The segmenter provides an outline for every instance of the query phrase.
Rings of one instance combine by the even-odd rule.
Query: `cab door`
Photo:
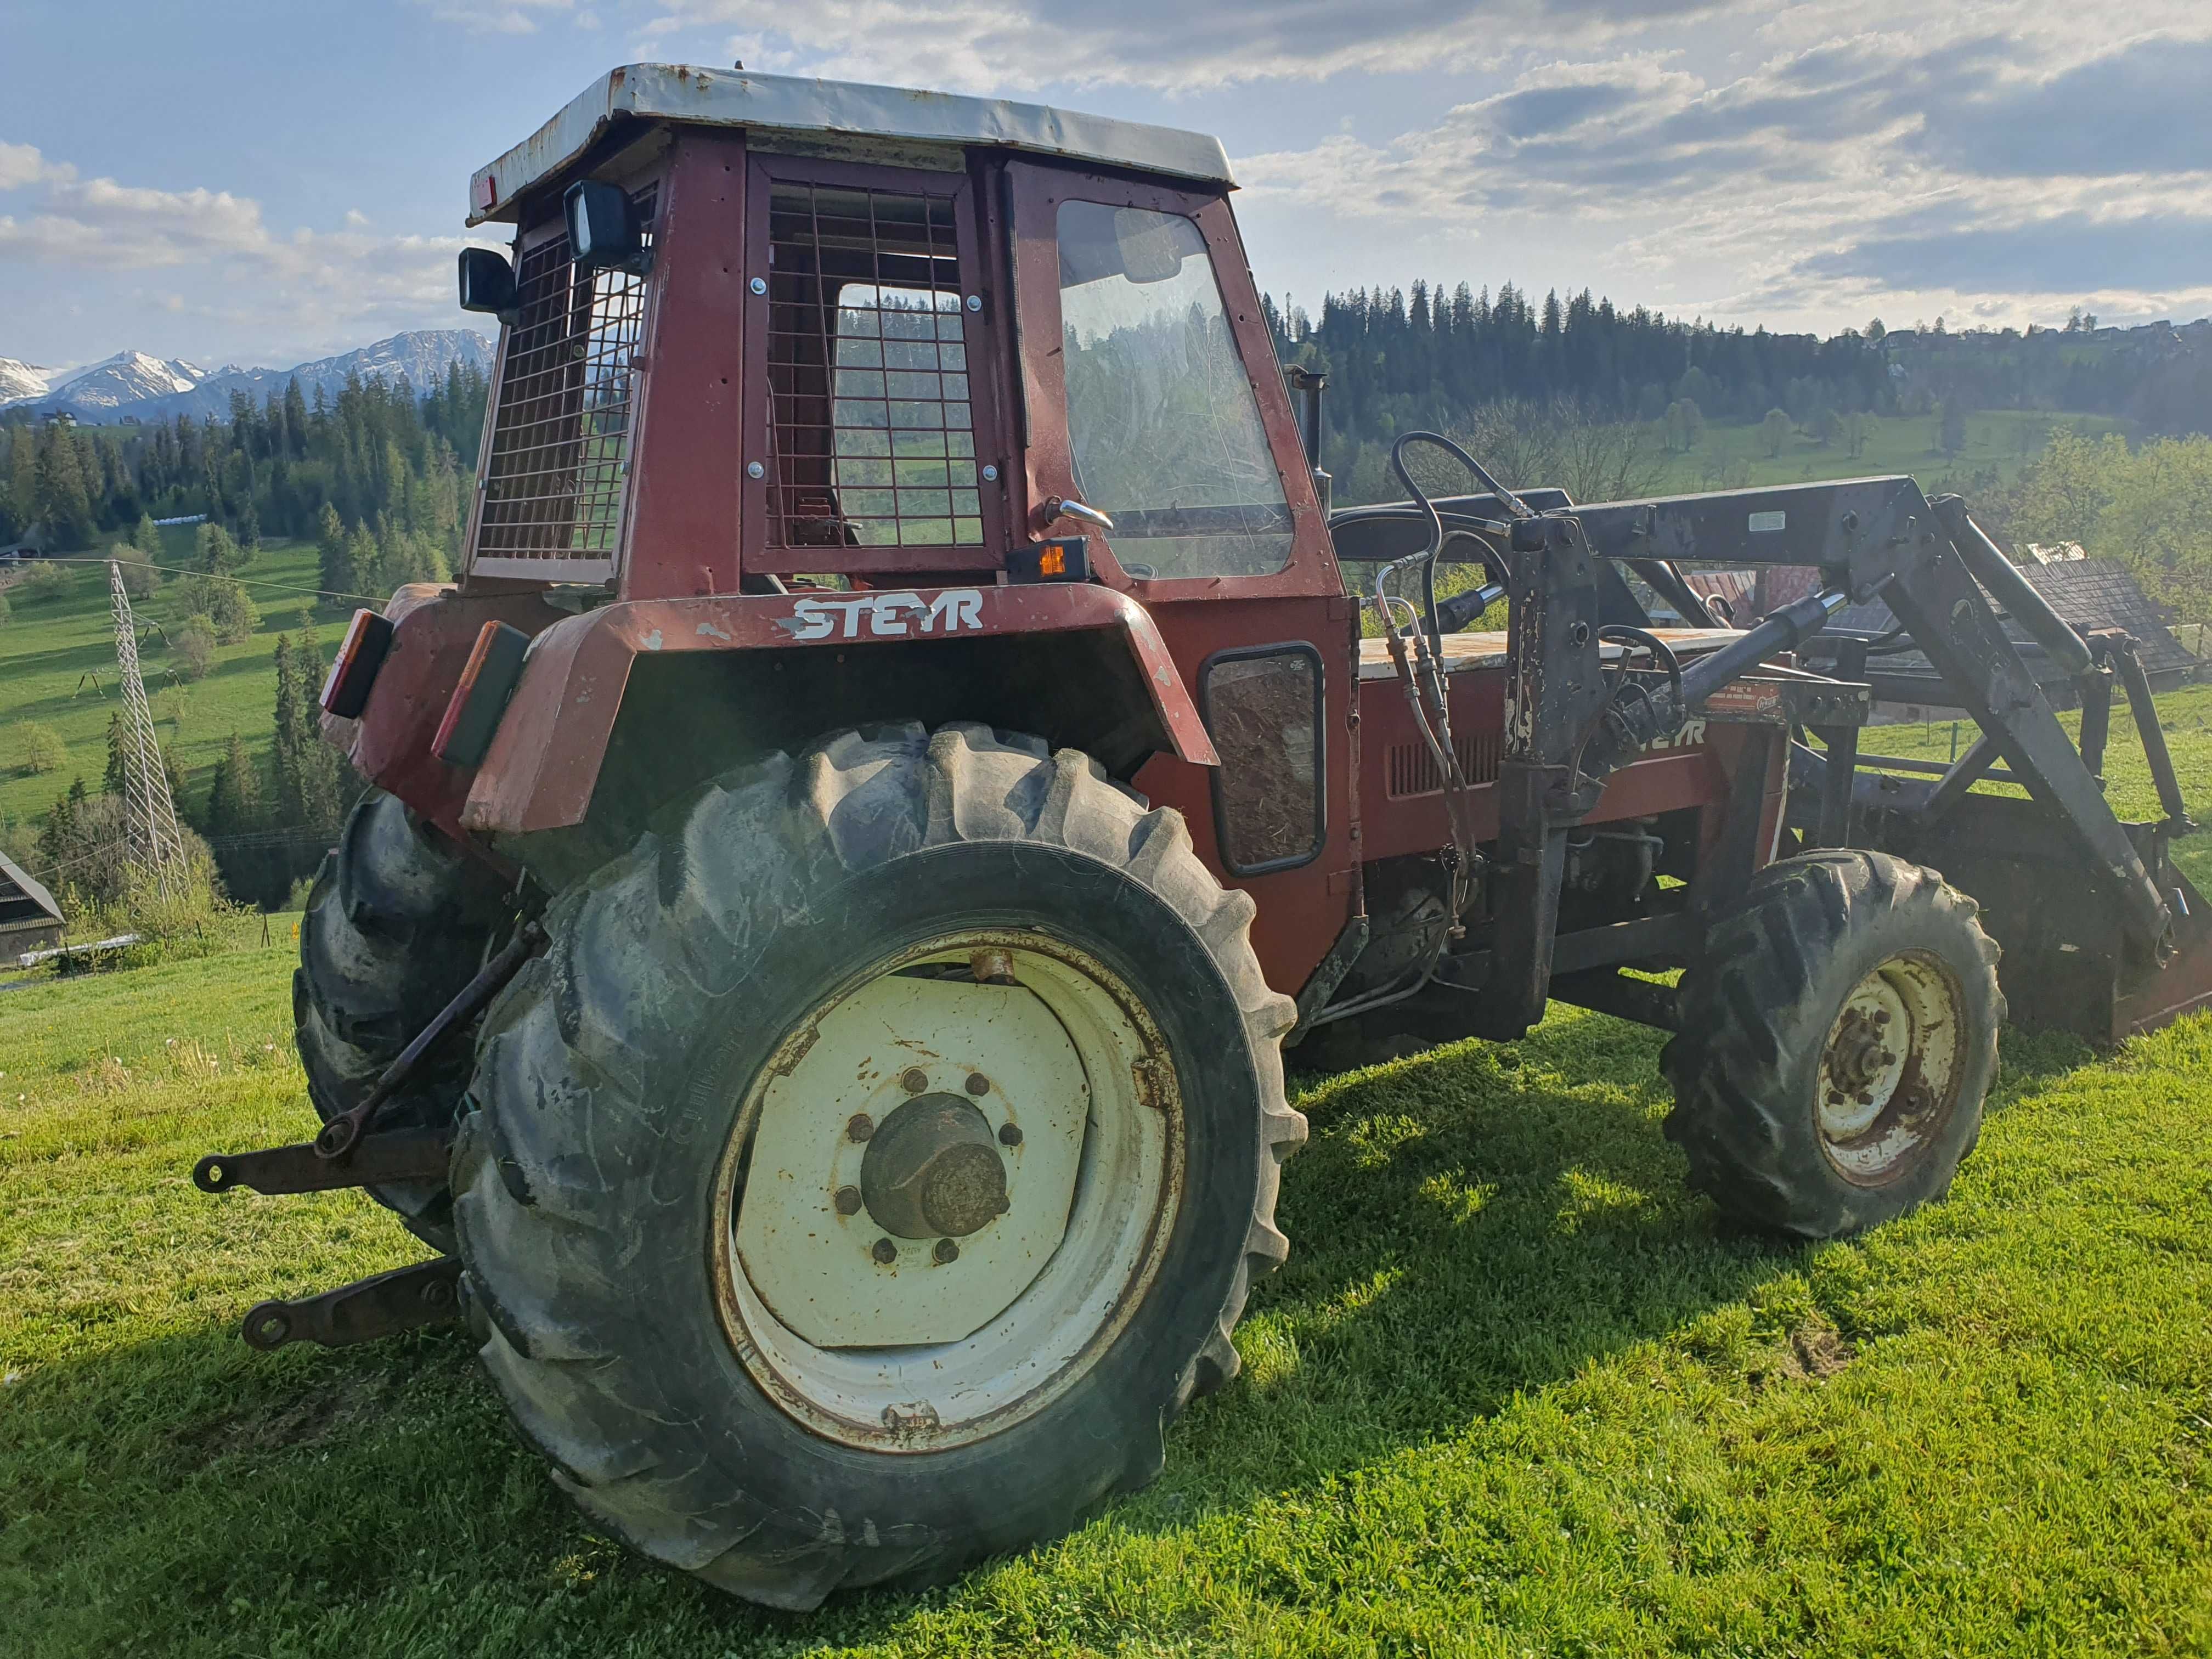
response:
[[[1014,528],[1029,538],[1085,533],[1096,579],[1131,595],[1153,616],[1205,720],[1224,763],[1213,769],[1155,756],[1133,781],[1151,799],[1182,811],[1200,854],[1228,884],[1249,890],[1260,908],[1252,938],[1272,986],[1295,997],[1359,913],[1355,606],[1345,593],[1237,228],[1225,198],[1048,164],[1009,161],[1001,197],[1010,206],[1024,462]],[[1081,502],[1112,520],[1111,531],[1052,511],[1054,501]]]

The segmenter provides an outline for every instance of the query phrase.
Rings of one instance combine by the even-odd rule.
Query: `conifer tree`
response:
[[[95,526],[84,468],[73,423],[58,420],[50,422],[41,434],[37,477],[38,517],[45,524],[56,550],[84,548],[91,544]]]

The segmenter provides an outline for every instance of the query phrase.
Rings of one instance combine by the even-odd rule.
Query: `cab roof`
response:
[[[994,147],[1106,164],[1231,188],[1235,185],[1222,145],[1210,136],[1030,104],[866,84],[655,64],[619,66],[598,79],[529,138],[472,175],[468,224],[514,218],[519,198],[582,156],[613,124],[626,118],[750,129],[770,132],[890,139],[907,143]]]

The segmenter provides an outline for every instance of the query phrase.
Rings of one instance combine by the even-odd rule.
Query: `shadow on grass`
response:
[[[1279,1220],[1294,1242],[1291,1262],[1256,1289],[1241,1346],[1249,1364],[1237,1385],[1194,1412],[1177,1436],[1162,1487],[1131,1507],[1170,1517],[1192,1504],[1218,1508],[1319,1480],[1457,1431],[1612,1352],[1665,1335],[1799,1264],[1803,1249],[1723,1226],[1709,1204],[1684,1188],[1685,1164],[1659,1129],[1670,1096],[1656,1069],[1661,1034],[1568,1011],[1515,1045],[1462,1044],[1363,1073],[1311,1080],[1303,1101],[1314,1136],[1286,1175]]]
[[[535,1627],[620,1631],[642,1619],[720,1641],[863,1642],[890,1634],[927,1602],[875,1592],[842,1599],[816,1621],[750,1609],[629,1556],[592,1534],[515,1439],[459,1335],[426,1334],[338,1352],[248,1356],[226,1324],[45,1368],[13,1400],[0,1438],[0,1492],[14,1520],[0,1532],[0,1601],[29,1595],[47,1610],[39,1651],[104,1650],[131,1632],[166,1631],[175,1650],[273,1650],[291,1632],[347,1628],[370,1651],[407,1607],[434,1607],[456,1651],[496,1631],[501,1652]],[[1609,1353],[1668,1334],[1796,1265],[1801,1253],[1717,1230],[1710,1206],[1683,1191],[1680,1161],[1662,1137],[1656,1038],[1595,1016],[1566,1014],[1515,1046],[1462,1045],[1367,1073],[1305,1080],[1314,1139],[1287,1174],[1279,1217],[1295,1242],[1291,1262],[1256,1292],[1243,1337],[1246,1376],[1177,1426],[1163,1481],[1108,1512],[1115,1524],[1149,1533],[1334,1478],[1407,1447],[1446,1437]]]

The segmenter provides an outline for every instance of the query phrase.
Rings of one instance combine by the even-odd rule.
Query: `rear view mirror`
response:
[[[459,255],[459,301],[461,310],[496,315],[502,322],[513,322],[518,308],[516,282],[513,268],[506,258],[493,249],[471,246],[463,249]]]
[[[1186,227],[1188,222],[1141,210],[1121,209],[1114,216],[1115,241],[1125,276],[1132,283],[1146,285],[1173,278],[1180,273],[1186,252],[1179,246],[1178,227]]]
[[[643,276],[651,265],[650,250],[645,247],[635,204],[620,186],[598,180],[582,180],[570,187],[563,200],[572,260],[577,270],[621,270]]]

